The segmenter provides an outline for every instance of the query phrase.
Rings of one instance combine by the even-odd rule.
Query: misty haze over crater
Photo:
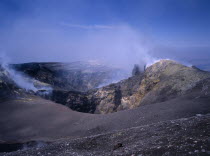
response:
[[[201,9],[206,9],[204,5],[200,3],[196,0],[179,3],[179,1],[166,2],[162,0],[158,2],[150,0],[148,1],[123,1],[119,2],[103,1],[96,1],[92,2],[82,0],[76,1],[74,0],[58,2],[53,0],[49,3],[48,1],[34,1],[2,0],[0,3],[0,14],[1,20],[0,35],[0,52],[7,56],[12,63],[35,62],[63,62],[86,61],[94,60],[106,64],[126,68],[130,70],[134,64],[138,64],[142,65],[151,63],[158,59],[173,59],[191,65],[197,65],[206,70],[208,70],[205,62],[199,60],[210,60],[209,33],[209,13],[208,11],[202,19],[196,16],[205,14],[198,11]],[[180,16],[174,14],[177,8],[185,16]],[[129,13],[124,10],[134,8]],[[200,25],[196,25],[199,21]]]

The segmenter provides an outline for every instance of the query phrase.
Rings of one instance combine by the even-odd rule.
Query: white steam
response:
[[[10,44],[4,43],[0,46],[3,50],[7,51],[8,55],[12,60],[12,61],[17,63],[22,62],[69,62],[80,61],[97,60],[107,65],[111,65],[130,70],[131,71],[134,65],[135,64],[139,64],[143,68],[144,65],[153,60],[153,57],[149,53],[154,46],[154,41],[150,38],[148,34],[142,33],[136,29],[126,24],[122,24],[110,26],[109,29],[93,29],[96,27],[85,26],[73,27],[72,28],[72,24],[60,25],[52,26],[46,24],[46,28],[44,31],[42,27],[42,22],[38,23],[34,23],[28,20],[23,20],[16,23],[12,30],[8,31],[7,36],[5,36],[6,40],[10,40]],[[84,27],[87,29],[82,29]]]
[[[0,60],[0,64],[4,70],[8,73],[9,78],[11,78],[16,84],[18,86],[21,88],[26,90],[27,91],[32,91],[36,92],[40,90],[44,90],[48,91],[52,90],[51,87],[47,86],[43,86],[35,87],[34,83],[38,83],[38,81],[31,78],[21,73],[16,71],[13,69],[9,67],[8,58],[2,54],[1,53]]]
[[[152,60],[146,64],[146,67],[149,67],[156,63],[162,61],[160,60],[165,60],[174,61],[183,65],[187,66],[188,67],[192,67],[192,64],[189,63],[185,61],[186,62],[182,61],[181,61],[173,59],[166,58],[162,59],[158,59],[152,58],[154,59],[150,59]]]

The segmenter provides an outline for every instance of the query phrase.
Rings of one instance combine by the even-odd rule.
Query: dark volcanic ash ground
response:
[[[7,154],[2,154],[2,156],[21,156],[40,155],[45,156],[49,155],[66,156],[85,156],[101,155],[106,156],[111,155],[122,156],[145,156],[160,155],[167,156],[176,155],[185,156],[189,155],[196,156],[204,156],[210,154],[210,114],[204,115],[198,114],[197,116],[162,122],[157,123],[138,127],[135,127],[110,133],[97,135],[73,140],[69,139],[65,139],[41,148],[33,148],[26,150],[18,151],[13,153]]]
[[[209,126],[210,112],[210,73],[198,69],[194,67],[187,67],[173,61],[163,60],[147,68],[145,72],[142,72],[127,79],[101,88],[94,88],[85,92],[70,90],[63,90],[57,86],[50,83],[51,78],[42,83],[42,76],[49,76],[47,72],[42,73],[42,67],[38,72],[36,83],[40,85],[51,85],[53,93],[48,96],[41,96],[37,93],[33,91],[28,91],[18,86],[9,76],[8,72],[0,68],[0,148],[1,152],[12,152],[10,153],[1,153],[1,155],[74,155],[120,155],[133,156],[156,155],[209,155],[210,130]],[[53,82],[57,82],[57,77],[54,77]],[[39,147],[40,142],[44,147]],[[61,83],[61,76],[58,80]]]

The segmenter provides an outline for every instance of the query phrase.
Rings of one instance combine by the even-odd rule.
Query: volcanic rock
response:
[[[174,61],[166,60],[162,60],[147,68],[145,72],[132,77],[114,84],[100,88],[93,93],[91,93],[93,99],[97,107],[95,113],[101,113],[103,114],[115,112],[121,110],[130,109],[138,107],[141,105],[154,104],[152,103],[162,102],[184,95],[188,91],[194,89],[196,85],[203,80],[210,78],[210,73],[198,69],[185,66],[178,63]]]

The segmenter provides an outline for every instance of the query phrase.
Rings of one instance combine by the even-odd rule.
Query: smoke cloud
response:
[[[18,86],[21,88],[26,90],[27,91],[32,91],[36,92],[40,90],[46,90],[45,94],[50,92],[53,89],[49,86],[45,86],[37,85],[34,84],[38,83],[36,84],[40,83],[36,80],[34,80],[34,79],[27,76],[22,73],[16,71],[10,67],[8,61],[9,63],[9,59],[6,56],[2,54],[0,57],[0,66],[8,73],[8,77],[12,79],[16,84]]]
[[[154,58],[148,53],[153,46],[151,41],[146,35],[141,33],[133,28],[127,25],[107,26],[98,25],[94,26],[86,26],[67,24],[66,23],[64,27],[62,23],[59,28],[49,28],[45,30],[41,29],[39,24],[31,26],[32,24],[28,21],[22,21],[21,23],[17,24],[13,30],[8,33],[6,37],[10,44],[4,44],[4,49],[6,49],[7,55],[12,58],[12,62],[38,62],[42,61],[47,62],[53,61],[58,62],[87,61],[92,60],[96,60],[104,64],[130,69],[135,64],[139,64],[143,65],[151,62]]]

